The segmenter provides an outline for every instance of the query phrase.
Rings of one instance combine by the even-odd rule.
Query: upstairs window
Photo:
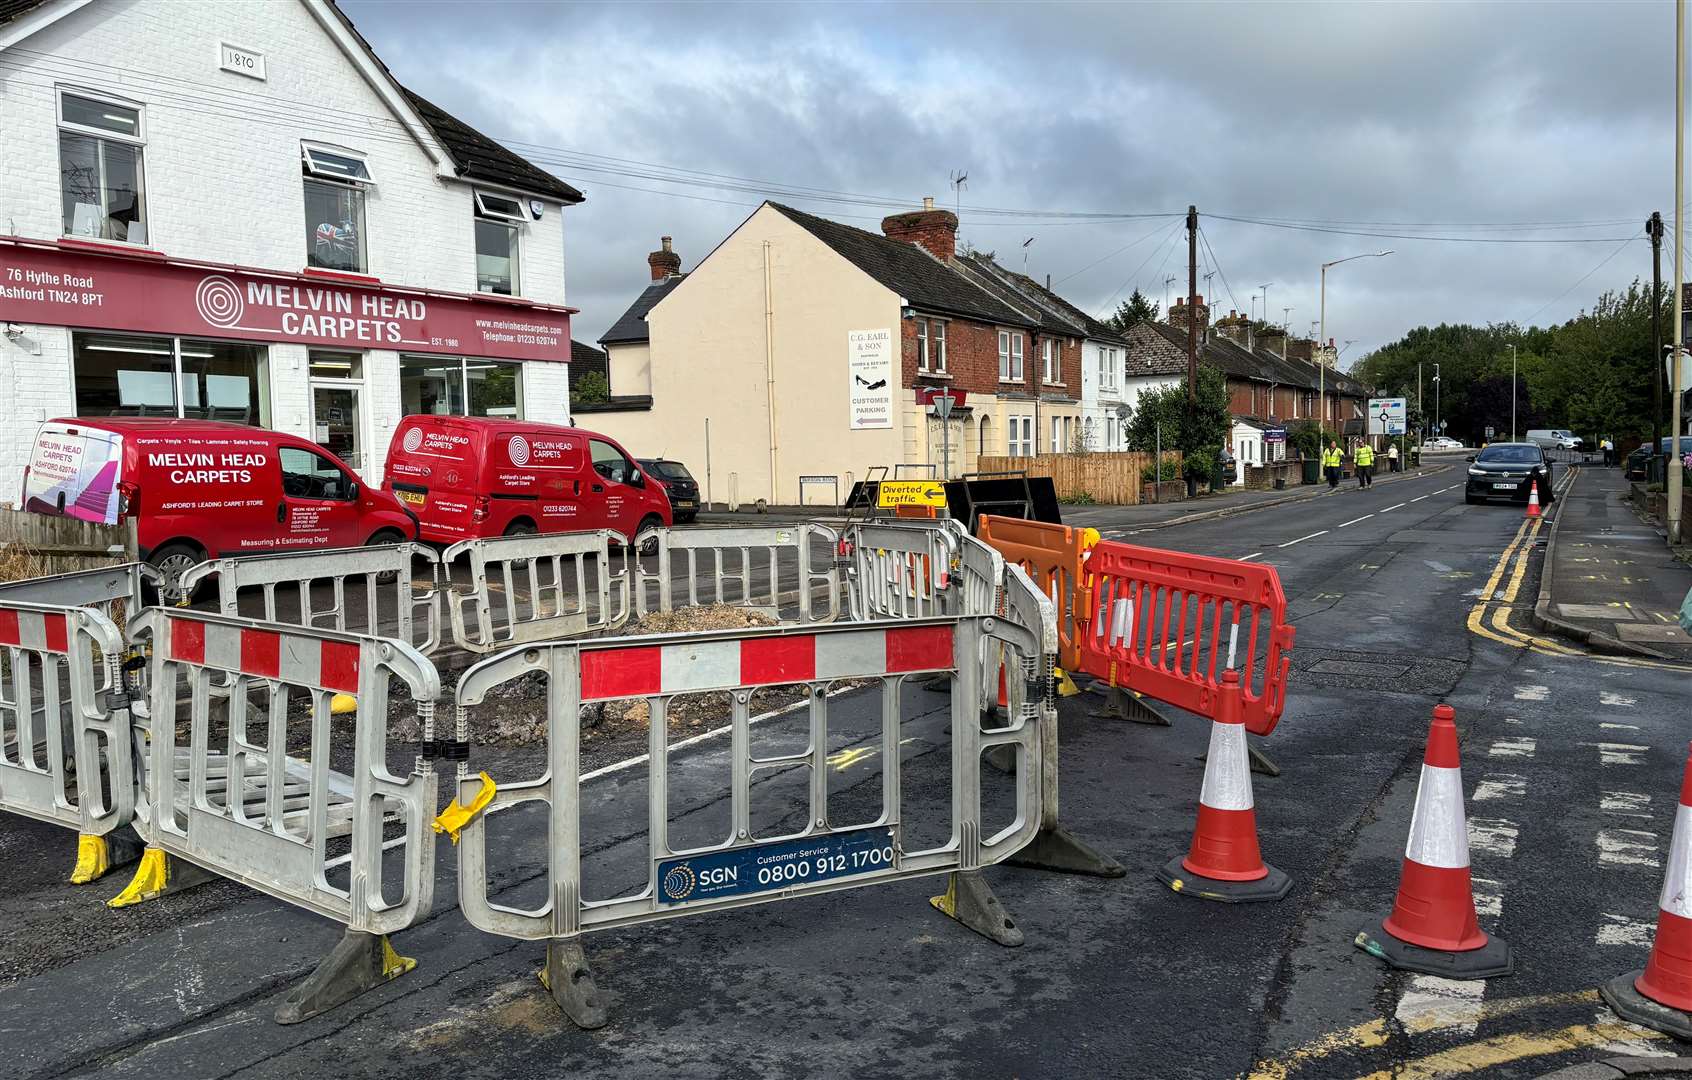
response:
[[[521,203],[513,197],[478,191],[474,193],[475,213],[474,223],[477,283],[478,291],[506,295],[519,295],[519,236],[525,219]]]
[[[143,173],[144,130],[142,109],[139,105],[62,90],[58,97],[63,230],[65,235],[142,244],[147,242]]]
[[[302,145],[306,241],[309,267],[352,273],[365,273],[368,265],[365,238],[365,202],[367,191],[374,183],[364,158],[353,151],[307,143]]]
[[[946,321],[939,319],[916,319],[918,353],[917,358],[919,371],[935,373],[947,373],[946,340]]]
[[[1118,349],[1101,347],[1099,355],[1099,377],[1101,387],[1105,389],[1115,389],[1117,385],[1117,374],[1120,366]]]
[[[1000,330],[998,335],[999,381],[1020,383],[1024,381],[1024,339],[1021,333]]]
[[[1053,338],[1046,338],[1042,343],[1043,347],[1042,351],[1044,368],[1043,380],[1049,384],[1058,384],[1061,380],[1061,341]]]

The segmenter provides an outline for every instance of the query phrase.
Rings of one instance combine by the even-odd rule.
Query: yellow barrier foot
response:
[[[1023,945],[1024,938],[994,894],[979,870],[955,871],[949,874],[946,892],[929,900],[932,906],[954,920],[994,942],[1009,947]]]
[[[278,1024],[294,1024],[319,1015],[365,992],[405,974],[417,967],[414,959],[401,956],[392,948],[387,936],[349,930],[306,980],[288,994],[273,1016]]]
[[[352,694],[338,693],[332,696],[330,706],[331,715],[343,715],[355,713],[357,709],[357,700]]]
[[[1072,697],[1080,695],[1082,691],[1067,672],[1061,669],[1054,669],[1059,697]]]
[[[213,875],[198,867],[180,860],[170,860],[162,849],[149,846],[142,852],[140,862],[131,881],[120,894],[106,902],[110,908],[122,908],[175,893],[210,880]]]
[[[568,1018],[580,1028],[591,1030],[605,1026],[609,1019],[579,938],[549,939],[545,965],[538,973],[539,979]]]
[[[461,804],[458,795],[433,821],[433,828],[436,833],[446,833],[454,845],[458,844],[460,831],[479,815],[493,799],[497,791],[496,784],[486,772],[481,772],[477,775],[481,783],[480,789],[467,805]]]
[[[114,868],[135,861],[141,853],[141,845],[131,832],[125,830],[121,833],[101,835],[79,834],[77,860],[70,879],[71,884],[88,884],[98,879]]]
[[[1122,865],[1059,826],[1053,826],[1041,830],[1030,843],[1007,860],[1010,864],[1032,868],[1110,878],[1123,877],[1126,871]]]
[[[1110,686],[1106,691],[1106,702],[1105,707],[1090,714],[1097,718],[1118,720],[1152,726],[1173,726],[1167,716],[1153,706],[1152,700],[1136,692]]]

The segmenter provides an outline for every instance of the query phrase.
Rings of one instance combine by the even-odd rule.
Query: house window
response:
[[[1061,351],[1061,345],[1059,339],[1047,338],[1042,341],[1043,348],[1044,382],[1051,384],[1060,383]]]
[[[917,341],[917,367],[919,371],[929,371],[928,319],[917,318],[915,322]]]
[[[362,274],[367,268],[365,233],[365,204],[367,189],[374,185],[363,157],[352,151],[309,144],[302,144],[306,242],[309,267]]]
[[[918,371],[941,373],[947,373],[946,338],[946,321],[939,319],[916,319]],[[1004,363],[1001,359],[1001,373],[1004,369]],[[1001,333],[1001,347],[1005,343]]]
[[[506,295],[519,295],[519,237],[524,218],[521,205],[515,198],[477,191],[474,196],[476,217],[474,222],[478,291]]]
[[[267,349],[263,346],[231,341],[76,332],[73,338],[76,415],[197,418],[264,426],[270,424]]]
[[[1101,347],[1099,354],[1099,378],[1101,389],[1115,389],[1117,385],[1118,360],[1119,354],[1117,349]]]
[[[998,335],[999,365],[999,377],[1001,382],[1015,382],[1019,383],[1024,381],[1024,342],[1022,333],[1001,330]]]
[[[142,108],[138,105],[63,91],[58,96],[63,231],[65,235],[143,244],[147,242],[142,160],[144,141]]]
[[[405,415],[418,414],[492,416],[523,419],[523,408],[520,364],[480,359],[450,359],[437,357],[401,356],[401,411]]]
[[[1011,416],[1008,420],[1007,434],[1008,438],[1007,445],[1009,456],[1034,456],[1034,432],[1032,416]]]
[[[1063,452],[1066,448],[1063,436],[1063,426],[1062,419],[1054,416],[1051,421],[1051,450],[1054,454]]]
[[[937,373],[944,373],[948,371],[946,329],[946,320],[935,319],[931,321],[930,331],[931,339],[931,352],[932,370]]]

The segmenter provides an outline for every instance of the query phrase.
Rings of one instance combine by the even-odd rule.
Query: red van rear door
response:
[[[495,497],[521,501],[512,511],[529,517],[542,534],[596,528],[582,521],[583,487],[589,476],[585,467],[584,438],[567,431],[531,425],[523,428],[499,431],[489,448],[488,457]]]
[[[427,416],[408,418],[397,428],[386,468],[387,485],[402,504],[418,516],[423,540],[447,543],[480,535],[474,513],[478,497],[489,494],[480,489],[478,442],[482,433],[473,426],[453,422],[450,418]]]

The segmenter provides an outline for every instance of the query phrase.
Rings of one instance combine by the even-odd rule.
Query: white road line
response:
[[[1485,980],[1452,980],[1430,975],[1416,975],[1399,1001],[1396,1011],[1396,1018],[1402,1026],[1411,1031],[1439,1030],[1456,1030],[1472,1036],[1476,1031],[1482,1010]]]
[[[1609,706],[1633,707],[1638,703],[1636,698],[1615,693],[1611,691],[1600,691],[1600,703]]]
[[[1307,535],[1286,543],[1278,545],[1279,549],[1291,546],[1327,533],[1331,530],[1323,530]]]
[[[1429,497],[1428,495],[1424,495],[1413,498],[1408,501],[1412,502],[1421,501]]]
[[[1541,701],[1549,700],[1549,687],[1541,685],[1528,685],[1515,687],[1514,700]]]
[[[1490,819],[1470,818],[1468,824],[1470,849],[1505,858],[1513,856],[1519,829],[1514,823],[1504,819]]]
[[[1490,757],[1507,757],[1530,758],[1534,755],[1536,748],[1536,739],[1527,737],[1511,737],[1494,740],[1488,752]]]
[[[1596,943],[1600,945],[1626,946],[1649,949],[1652,942],[1654,927],[1651,923],[1638,921],[1629,917],[1605,913],[1600,913],[1604,922],[1597,928]]]
[[[1655,868],[1661,866],[1657,854],[1657,835],[1649,830],[1617,829],[1599,829],[1596,838],[1600,863],[1614,865],[1634,865]]]
[[[1343,528],[1362,521],[1367,520],[1375,515],[1371,513],[1341,524],[1336,527]]]
[[[1490,774],[1477,784],[1472,801],[1482,801],[1503,798],[1519,798],[1525,794],[1526,777],[1512,774]]]
[[[1249,561],[1259,557],[1264,553],[1260,552],[1256,552],[1241,557],[1239,561]]]
[[[1495,918],[1501,916],[1501,908],[1503,887],[1501,882],[1489,878],[1472,877],[1471,882],[1473,898],[1477,915],[1484,918]]]
[[[1637,765],[1644,764],[1644,756],[1649,748],[1643,745],[1603,742],[1592,744],[1581,744],[1596,746],[1600,753],[1600,762],[1604,765]]]
[[[1652,816],[1649,811],[1651,799],[1649,794],[1621,791],[1601,791],[1600,808],[1603,812],[1616,815],[1650,820]]]
[[[1385,513],[1404,506],[1407,504],[1402,502],[1385,508],[1378,512],[1381,513]]]
[[[1610,722],[1600,722],[1601,729],[1632,730],[1640,730],[1638,725]]]

